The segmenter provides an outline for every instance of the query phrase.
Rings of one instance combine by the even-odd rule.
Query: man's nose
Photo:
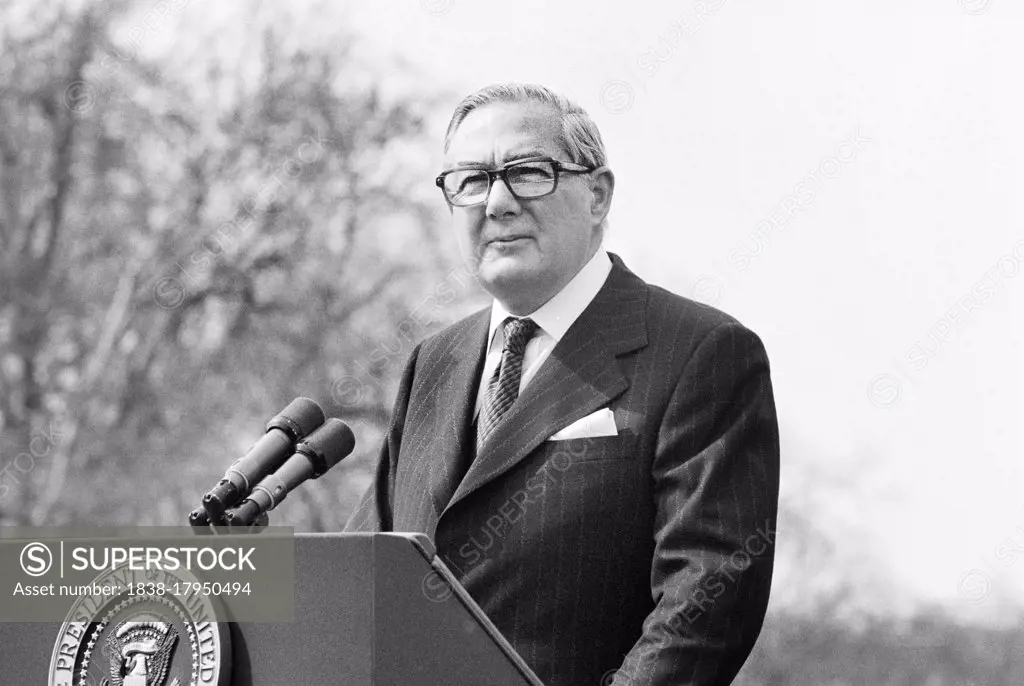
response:
[[[520,203],[511,192],[505,180],[500,178],[495,178],[492,183],[486,203],[486,213],[488,218],[493,219],[498,219],[509,216],[514,216],[519,214],[521,210]]]

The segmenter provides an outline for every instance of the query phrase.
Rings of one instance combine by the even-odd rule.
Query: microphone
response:
[[[251,446],[244,456],[235,461],[227,470],[224,476],[212,490],[202,497],[202,504],[210,521],[216,525],[223,524],[225,510],[233,505],[248,494],[252,486],[279,467],[294,451],[296,442],[304,438],[324,423],[326,415],[317,403],[307,398],[299,397],[294,400],[283,410],[268,422],[264,436]]]
[[[349,426],[339,419],[330,418],[324,424],[296,446],[296,452],[274,473],[267,476],[258,484],[238,507],[225,514],[230,526],[245,526],[250,524],[259,516],[273,509],[283,501],[288,493],[310,478],[318,478],[352,452],[355,445],[355,438]]]
[[[216,528],[212,527],[207,512],[202,508],[198,508],[189,514],[189,525],[197,535],[208,535],[216,533]],[[269,525],[269,519],[268,514],[264,513],[253,521],[249,528],[254,532],[259,533],[265,527]],[[237,530],[233,530],[232,534],[237,533]]]
[[[194,528],[207,526],[210,523],[208,513],[202,508],[197,508],[189,513],[188,520],[190,526]]]

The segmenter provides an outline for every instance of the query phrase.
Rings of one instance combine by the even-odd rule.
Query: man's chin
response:
[[[536,283],[539,272],[537,266],[530,261],[515,255],[501,255],[481,261],[479,268],[479,279],[482,285],[494,296],[504,300],[504,294],[531,290],[532,286]]]
[[[516,256],[507,256],[503,255],[481,261],[480,266],[480,273],[483,280],[487,282],[493,281],[518,280],[528,278],[537,270],[528,261]]]

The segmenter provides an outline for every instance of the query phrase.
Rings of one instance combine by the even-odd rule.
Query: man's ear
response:
[[[591,206],[592,223],[597,226],[604,221],[610,210],[614,189],[615,181],[614,174],[608,166],[603,166],[596,169],[590,174],[591,181],[591,191],[593,195]]]

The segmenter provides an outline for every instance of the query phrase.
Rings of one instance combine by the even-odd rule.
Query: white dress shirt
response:
[[[523,316],[531,318],[539,327],[525,349],[519,390],[520,394],[564,335],[591,302],[604,284],[612,267],[611,260],[603,247],[599,247],[598,251],[564,288],[534,312]],[[501,325],[507,317],[513,316],[495,299],[492,305],[489,333],[490,346],[487,352],[477,394],[474,418],[480,413],[487,385],[500,363],[504,341],[504,331]]]

